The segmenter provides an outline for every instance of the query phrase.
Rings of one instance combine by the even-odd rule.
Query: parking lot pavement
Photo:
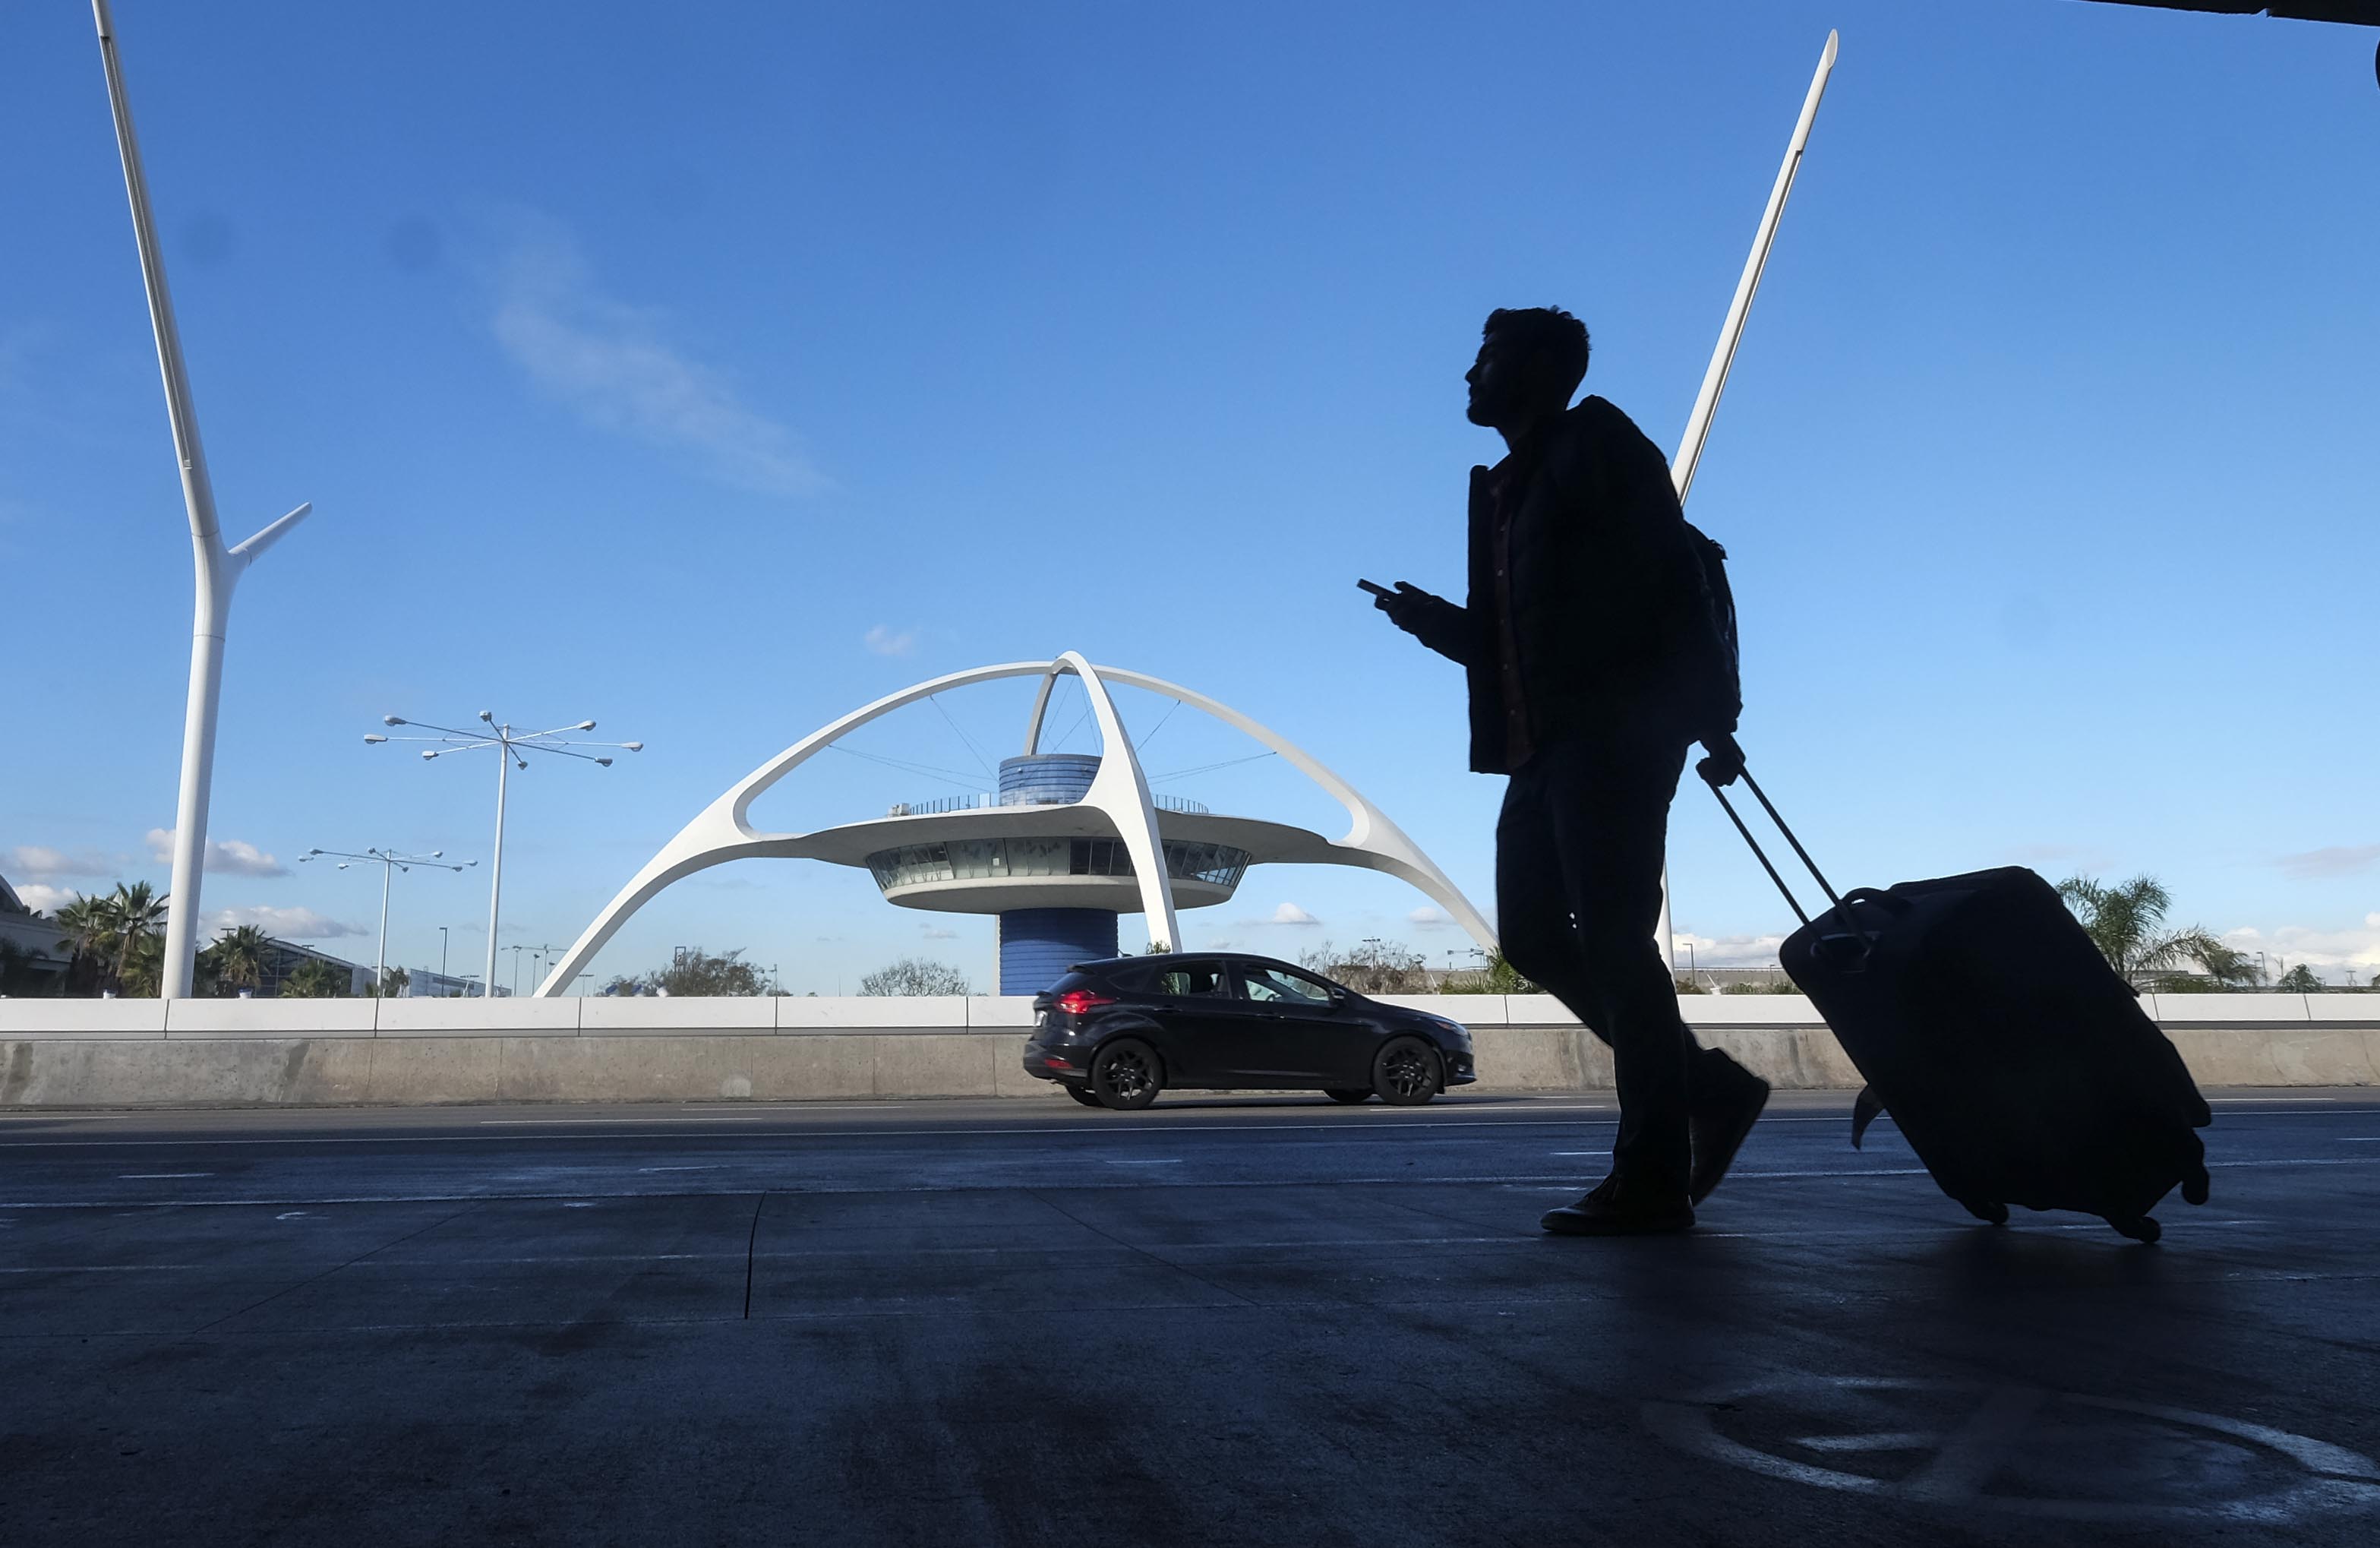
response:
[[[2380,1530],[2379,1092],[2217,1093],[2212,1203],[2164,1205],[2165,1242],[2146,1249],[2071,1215],[1979,1226],[1937,1191],[1887,1123],[1852,1151],[1844,1097],[1780,1096],[1692,1237],[1621,1242],[1542,1237],[1536,1216],[1598,1177],[1615,1116],[1607,1098],[1452,1098],[1405,1111],[1295,1098],[1182,1100],[1123,1115],[1047,1102],[0,1115],[0,1542],[1535,1543],[2369,1542]]]

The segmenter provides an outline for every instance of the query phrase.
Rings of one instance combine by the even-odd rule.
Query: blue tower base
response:
[[[1111,911],[1084,908],[1016,909],[999,915],[999,994],[1035,995],[1051,987],[1075,963],[1116,957],[1118,948],[1119,915]]]

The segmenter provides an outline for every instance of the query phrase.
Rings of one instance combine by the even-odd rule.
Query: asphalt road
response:
[[[1536,1215],[1599,1176],[1614,1115],[1604,1098],[1450,1098],[1421,1110],[1345,1109],[1302,1098],[1181,1100],[1125,1115],[1039,1102],[0,1116],[0,1543],[2367,1543],[2380,1531],[2380,1092],[2218,1093],[2211,1204],[2163,1206],[2164,1243],[2146,1249],[2070,1215],[1983,1227],[1937,1193],[1886,1122],[1852,1152],[1844,1098],[1779,1098],[1692,1237],[1621,1242],[1542,1237]]]

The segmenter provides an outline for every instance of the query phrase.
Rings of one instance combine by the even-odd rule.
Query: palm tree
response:
[[[348,992],[349,977],[326,962],[314,958],[307,958],[283,979],[280,993],[285,997],[321,998],[342,997]]]
[[[65,932],[56,947],[69,953],[67,969],[60,978],[59,992],[88,994],[96,991],[101,966],[101,943],[106,932],[103,899],[77,894],[72,901],[56,908],[52,918]]]
[[[146,947],[142,945],[153,937],[158,940],[160,970],[162,967],[162,933],[167,912],[167,896],[156,894],[149,883],[142,881],[128,884],[119,883],[112,893],[96,902],[103,932],[101,940],[110,977],[125,989],[127,977],[145,967]],[[152,986],[147,992],[153,995],[157,991]]]
[[[409,971],[403,967],[388,967],[381,981],[374,985],[371,992],[376,997],[404,997],[409,984]]]
[[[226,990],[259,987],[272,945],[271,938],[257,925],[240,925],[225,932],[201,955],[210,959],[207,964],[215,983]]]
[[[164,945],[163,931],[137,934],[125,949],[116,966],[119,993],[140,998],[156,997],[162,993],[162,981]]]
[[[2059,894],[2109,964],[2131,984],[2196,965],[2219,983],[2232,985],[2255,981],[2256,969],[2244,954],[2227,946],[2200,926],[2169,931],[2162,928],[2172,899],[2165,887],[2153,877],[2142,874],[2117,885],[2104,885],[2095,878],[2070,877],[2057,884]]]

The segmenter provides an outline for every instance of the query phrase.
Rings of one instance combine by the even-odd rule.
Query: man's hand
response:
[[[1429,605],[1440,600],[1407,581],[1398,581],[1395,592],[1375,597],[1375,605],[1388,615],[1390,621],[1404,631],[1418,635]]]
[[[1730,785],[1744,773],[1745,754],[1732,735],[1722,733],[1703,740],[1708,755],[1696,763],[1697,773],[1716,789]]]

